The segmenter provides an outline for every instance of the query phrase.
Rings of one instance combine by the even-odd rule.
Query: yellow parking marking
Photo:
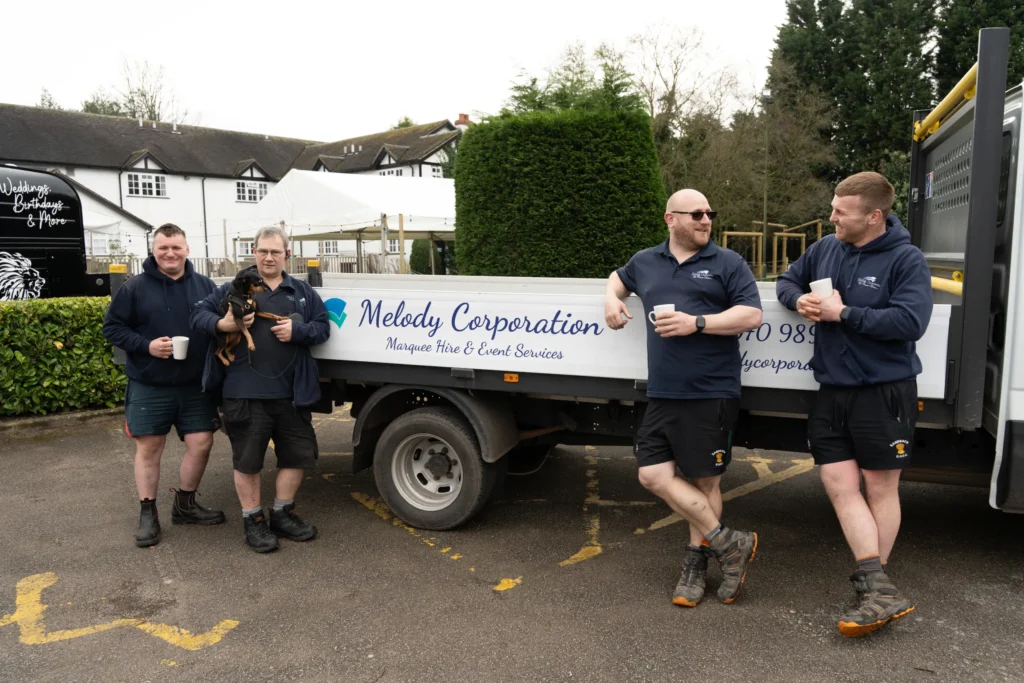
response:
[[[507,578],[502,579],[493,589],[494,591],[503,592],[514,588],[522,583],[523,577],[521,576],[515,579]]]
[[[436,547],[437,538],[426,536],[422,531],[408,525],[395,516],[381,499],[374,498],[363,493],[351,492],[352,498],[379,516],[382,520],[390,521],[393,526],[404,529],[411,535],[417,538],[429,547]],[[439,549],[439,552],[446,555],[450,560],[458,560],[463,557],[460,553],[447,554],[453,549],[449,546]]]
[[[178,666],[177,662],[176,662],[172,660],[164,659],[159,662],[163,665],[170,667],[176,667]]]
[[[131,618],[124,618],[101,624],[72,629],[47,632],[42,618],[48,606],[42,602],[42,591],[52,586],[59,580],[52,571],[27,577],[18,582],[16,589],[16,607],[14,613],[0,616],[0,626],[17,625],[20,632],[19,642],[26,645],[48,644],[86,636],[122,627],[134,627],[177,647],[191,651],[198,651],[216,644],[230,631],[241,623],[234,620],[223,620],[207,633],[193,634],[189,631],[178,627]]]
[[[560,567],[571,566],[592,558],[602,553],[603,549],[599,540],[600,524],[600,515],[599,508],[595,504],[600,501],[599,490],[599,483],[596,467],[597,462],[594,457],[587,455],[584,460],[592,467],[586,470],[587,481],[586,486],[587,495],[584,500],[583,511],[585,516],[589,514],[587,521],[587,533],[589,540],[578,552],[571,557],[558,563]],[[595,505],[596,509],[590,514],[590,505]]]
[[[762,478],[773,474],[768,464],[772,461],[759,456],[748,456],[741,458],[737,458],[736,461],[742,461],[751,463],[758,477]]]
[[[723,493],[722,498],[724,502],[758,491],[766,487],[812,470],[814,466],[812,458],[792,460],[793,465],[784,470],[764,476]],[[634,531],[634,534],[640,535],[648,531],[654,531],[676,523],[683,520],[675,513],[655,522],[645,529],[641,528]]]

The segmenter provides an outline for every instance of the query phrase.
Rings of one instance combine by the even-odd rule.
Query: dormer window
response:
[[[268,184],[264,182],[250,181],[236,181],[236,202],[256,203],[263,199],[266,195],[268,190]]]
[[[129,173],[127,176],[128,182],[128,196],[153,197],[167,197],[166,176],[154,174]]]

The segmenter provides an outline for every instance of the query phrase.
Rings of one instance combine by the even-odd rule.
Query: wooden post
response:
[[[229,255],[228,249],[227,226],[227,222],[226,218],[222,219],[223,235],[224,254],[224,258],[227,259]]]
[[[362,229],[357,233],[356,242],[356,273],[363,273],[363,254],[362,233]]]
[[[405,248],[404,225],[404,214],[399,214],[399,272],[403,274],[407,272],[405,260]]]
[[[436,276],[435,261],[435,252],[436,248],[435,246],[434,237],[431,232],[428,237],[430,260],[431,274]]]

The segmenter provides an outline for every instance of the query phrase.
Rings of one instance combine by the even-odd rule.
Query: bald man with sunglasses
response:
[[[703,598],[709,557],[716,557],[724,574],[717,595],[726,605],[735,601],[757,547],[757,534],[723,527],[720,480],[730,461],[731,437],[739,412],[741,366],[738,335],[762,324],[761,304],[755,280],[743,257],[711,241],[712,211],[706,198],[694,189],[676,191],[668,201],[665,217],[670,237],[660,245],[636,253],[627,264],[610,275],[606,289],[605,316],[608,327],[616,331],[632,320],[624,301],[633,292],[641,299],[647,317],[641,324],[652,322],[647,333],[648,367],[648,403],[635,443],[640,483],[668,504],[674,512],[689,522],[690,542],[684,553],[682,575],[673,594],[673,604],[694,608]],[[670,303],[674,311],[659,308]]]

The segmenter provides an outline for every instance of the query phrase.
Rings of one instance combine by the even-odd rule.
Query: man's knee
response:
[[[159,460],[165,444],[166,437],[162,435],[145,435],[143,436],[135,437],[136,443],[136,456],[150,460]]]
[[[851,460],[836,463],[832,463],[821,466],[820,476],[826,490],[831,498],[860,492],[860,470],[855,461]]]
[[[898,484],[901,470],[886,470],[876,471],[866,470],[863,472],[865,489],[865,494],[869,501],[877,501],[884,500],[891,497],[898,497]]]
[[[640,484],[646,489],[656,494],[663,490],[671,481],[675,475],[674,470],[674,463],[664,463],[657,465],[647,466],[639,468],[638,477]]]
[[[198,432],[185,435],[184,439],[186,446],[188,452],[202,457],[208,456],[213,444],[213,432]]]

